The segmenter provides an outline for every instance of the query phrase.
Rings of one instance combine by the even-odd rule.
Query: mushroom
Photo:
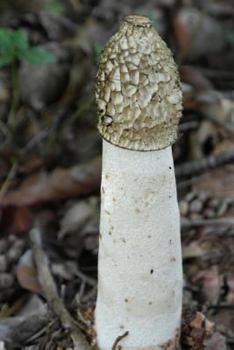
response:
[[[182,268],[180,230],[180,219],[178,207],[175,177],[171,145],[176,140],[178,123],[181,116],[181,91],[177,69],[170,51],[152,26],[149,18],[141,16],[127,16],[123,21],[119,31],[108,42],[102,54],[97,79],[96,97],[99,117],[98,128],[103,140],[103,160],[101,194],[101,208],[98,274],[98,294],[95,315],[98,346],[102,350],[116,349],[115,343],[119,342],[122,350],[178,349],[181,317],[182,293]]]

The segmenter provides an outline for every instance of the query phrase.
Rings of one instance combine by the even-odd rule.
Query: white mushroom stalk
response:
[[[101,215],[98,275],[98,295],[96,309],[96,325],[98,345],[101,350],[111,350],[116,342],[124,350],[154,350],[179,349],[179,334],[181,318],[182,292],[182,267],[180,233],[180,222],[171,145],[177,137],[177,128],[181,113],[181,93],[177,69],[170,51],[152,26],[148,18],[140,16],[128,16],[124,20],[118,33],[112,37],[106,46],[102,55],[97,80],[97,101],[99,117],[98,128],[103,138],[103,161],[101,195]]]

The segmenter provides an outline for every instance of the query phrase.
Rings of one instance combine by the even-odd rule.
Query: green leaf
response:
[[[27,35],[25,31],[21,30],[14,31],[9,29],[0,29],[0,65],[1,67],[7,65],[11,63],[16,59],[19,58],[20,53],[28,49],[28,40]]]
[[[45,7],[45,11],[56,14],[60,15],[65,13],[66,8],[65,8],[64,4],[60,3],[62,2],[56,1],[55,1],[48,3]]]
[[[1,52],[5,52],[10,51],[13,47],[13,40],[12,35],[13,31],[12,30],[4,29],[0,29],[0,50]]]
[[[21,53],[20,58],[27,61],[29,63],[34,65],[54,63],[56,60],[56,59],[55,55],[51,52],[47,50],[40,48],[30,48]]]
[[[10,64],[14,61],[15,57],[12,53],[12,55],[10,54],[1,54],[0,52],[0,68]]]
[[[29,46],[28,42],[28,38],[27,33],[23,30],[18,30],[12,33],[12,37],[13,45],[18,52],[21,52],[27,50]]]
[[[0,67],[7,65],[11,63],[17,59],[21,60],[25,60],[31,64],[46,64],[55,62],[56,58],[53,53],[41,48],[30,48],[29,46],[27,33],[23,30],[17,30],[15,31],[7,29],[0,29]]]
[[[227,40],[232,47],[234,47],[234,31],[231,31],[227,33]]]
[[[0,67],[2,67],[10,64],[14,61],[15,57],[15,53],[13,45],[12,31],[7,29],[0,29]]]
[[[95,49],[95,53],[98,58],[103,50],[103,46],[101,44],[97,43],[96,42]]]

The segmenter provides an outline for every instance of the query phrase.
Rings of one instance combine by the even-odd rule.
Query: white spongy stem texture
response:
[[[101,350],[110,350],[117,338],[128,331],[128,335],[120,341],[121,349],[159,349],[161,344],[165,343],[175,336],[180,326],[182,298],[182,268],[180,230],[180,219],[178,207],[174,169],[171,146],[162,150],[146,152],[127,150],[103,141],[103,162],[101,192],[101,211],[98,276],[98,295],[96,309],[96,326],[98,345]]]

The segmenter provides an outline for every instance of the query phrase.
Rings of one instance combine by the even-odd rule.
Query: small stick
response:
[[[83,273],[78,269],[75,271],[75,275],[81,279],[83,281],[92,287],[95,287],[97,285],[97,281],[93,278],[88,276]]]
[[[232,304],[218,304],[216,305],[210,305],[209,304],[208,309],[216,309],[214,310],[223,309],[227,309],[234,310],[234,305]]]
[[[176,176],[177,178],[190,176],[204,172],[210,169],[216,168],[220,166],[225,164],[232,163],[234,160],[234,150],[232,149],[223,152],[217,155],[212,155],[202,159],[189,162],[182,164],[176,167]]]
[[[5,181],[2,186],[0,190],[0,198],[2,199],[8,190],[9,187],[11,183],[11,181],[14,177],[16,173],[18,164],[16,163],[18,162],[14,161],[8,174]]]
[[[218,225],[229,226],[234,226],[234,219],[230,218],[221,218],[217,219],[206,219],[194,220],[190,220],[182,219],[182,227],[185,228],[201,226],[214,226]]]
[[[117,337],[115,341],[114,342],[113,347],[112,345],[112,350],[119,350],[122,348],[120,347],[117,348],[118,343],[129,334],[129,331],[127,331],[122,335]]]
[[[56,286],[50,271],[48,259],[42,248],[41,236],[41,232],[39,228],[33,228],[30,232],[30,237],[32,244],[32,248],[35,261],[38,273],[39,280],[47,300],[49,304],[55,313],[59,318],[64,327],[71,330],[71,337],[73,341],[75,350],[90,350],[91,348],[84,336],[80,330],[75,324],[75,322],[67,310],[59,297]]]

